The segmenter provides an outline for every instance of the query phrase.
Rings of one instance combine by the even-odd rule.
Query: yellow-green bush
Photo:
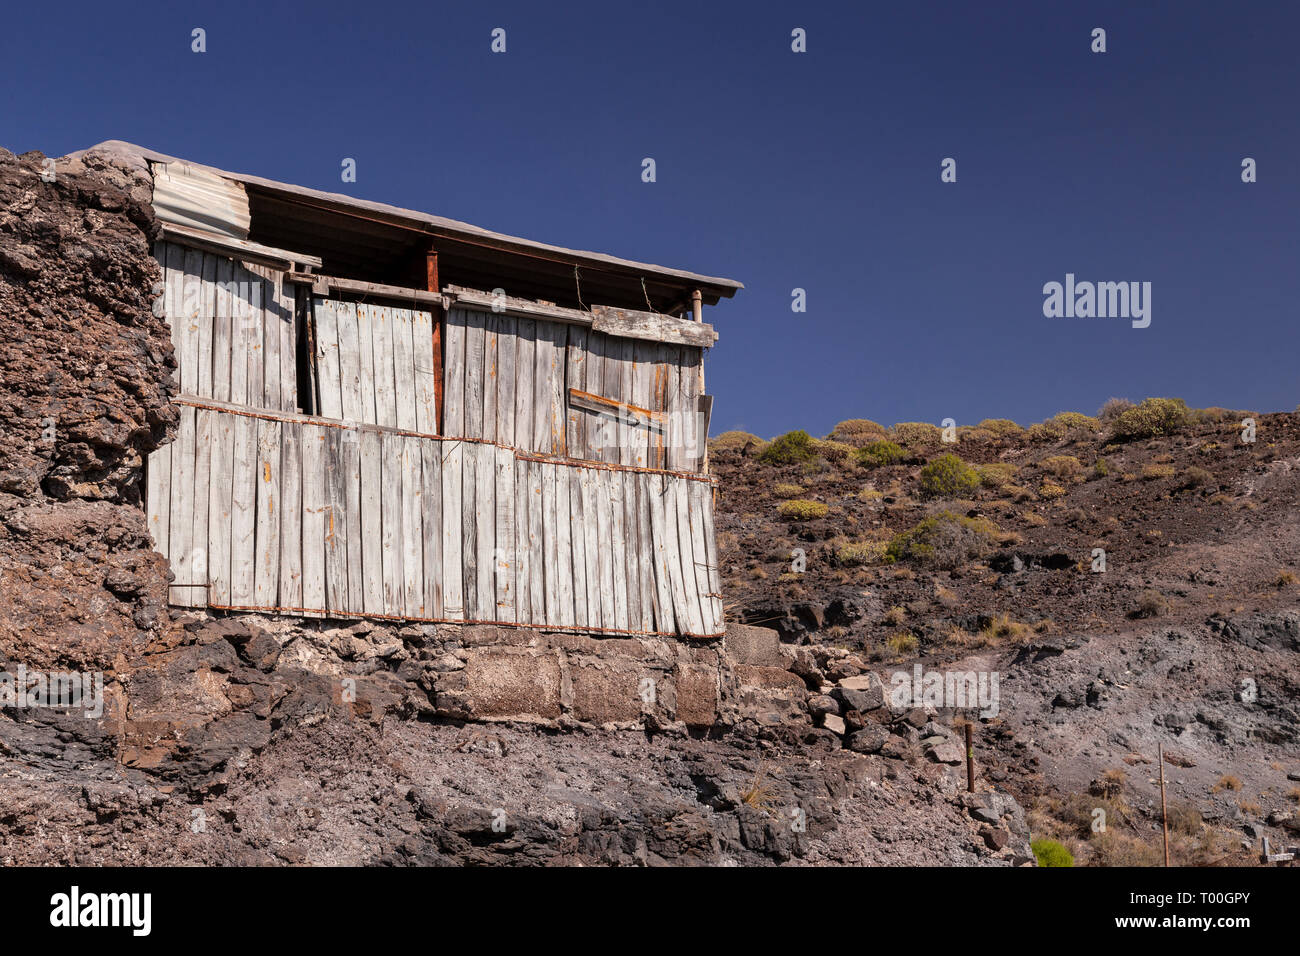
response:
[[[1074,857],[1065,846],[1056,841],[1045,839],[1039,839],[1031,842],[1031,848],[1039,867],[1074,867]]]
[[[877,563],[883,559],[887,542],[877,540],[869,540],[861,542],[842,542],[835,547],[834,552],[836,562],[843,566],[853,567]]]
[[[1077,457],[1065,455],[1057,455],[1044,458],[1039,463],[1039,467],[1044,471],[1055,476],[1065,478],[1073,477],[1082,471],[1082,464]]]
[[[1183,400],[1171,398],[1147,398],[1138,405],[1124,411],[1115,418],[1112,426],[1115,440],[1138,440],[1176,433],[1186,427],[1190,418],[1190,412]]]
[[[1053,482],[1046,481],[1041,484],[1038,490],[1039,497],[1045,500],[1051,500],[1062,497],[1067,493],[1065,488]]]
[[[802,521],[825,517],[829,512],[829,507],[824,503],[808,500],[797,499],[783,502],[778,507],[778,512],[781,517],[791,520]]]
[[[842,442],[827,439],[823,440],[813,439],[812,444],[813,451],[827,461],[838,464],[847,460],[857,449],[852,445]]]
[[[896,423],[890,430],[890,434],[894,441],[909,448],[921,447],[940,444],[942,433],[940,428],[929,423],[913,422]]]
[[[788,499],[793,499],[804,493],[804,488],[796,484],[790,483],[777,483],[773,489],[773,493],[777,498]]]
[[[880,467],[895,464],[905,459],[908,454],[904,448],[892,441],[883,439],[870,442],[855,451],[855,456],[859,463],[866,467]]]
[[[796,430],[780,436],[772,441],[759,456],[760,460],[770,464],[795,464],[812,461],[818,455],[811,437],[806,431]]]
[[[720,434],[709,440],[709,448],[715,452],[742,451],[749,446],[753,452],[761,452],[769,443],[755,435],[744,431],[732,430]]]
[[[987,519],[959,516],[947,511],[941,511],[924,519],[911,529],[899,533],[892,538],[885,551],[885,563],[893,563],[909,559],[940,570],[950,570],[970,561],[984,556],[990,552],[999,529]]]
[[[995,462],[984,464],[979,464],[974,466],[983,487],[1000,488],[1009,484],[1016,474],[1017,468],[1014,464],[1002,462]]]
[[[985,430],[1000,438],[1016,438],[1023,435],[1024,429],[1014,421],[1007,419],[985,419],[979,423],[978,428]]]
[[[946,453],[928,462],[922,469],[920,475],[920,492],[925,497],[932,498],[969,496],[980,486],[981,480],[980,475],[959,457],[950,453]]]

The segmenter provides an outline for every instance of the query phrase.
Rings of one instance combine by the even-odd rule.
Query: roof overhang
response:
[[[699,290],[704,304],[711,305],[743,288],[740,282],[587,251],[575,250],[496,232],[459,221],[380,203],[210,167],[114,139],[82,151],[114,154],[134,165],[181,163],[244,186],[253,222],[249,238],[266,246],[297,250],[324,258],[326,272],[351,278],[390,281],[395,277],[363,274],[367,269],[424,256],[427,251],[437,251],[442,275],[467,287],[490,288],[507,283],[507,290],[562,304],[595,303],[634,308],[645,305],[647,297],[658,312],[689,310],[692,290]]]

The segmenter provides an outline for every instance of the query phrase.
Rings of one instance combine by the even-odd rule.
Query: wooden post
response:
[[[692,291],[691,295],[693,315],[694,321],[702,323],[702,292],[697,289]]]
[[[1169,867],[1169,851],[1166,798],[1164,771],[1163,744],[1158,744],[1158,754],[1160,766],[1160,782],[1163,838],[1164,858],[1164,866]]]
[[[442,328],[445,317],[441,309],[435,309],[432,324],[432,351],[434,363],[434,418],[438,434],[443,434],[444,365],[442,341]],[[435,294],[439,292],[438,254],[431,246],[426,257],[426,290]]]
[[[975,793],[974,778],[973,755],[973,732],[971,722],[968,720],[965,725],[966,764],[967,768],[967,776],[968,792]]]

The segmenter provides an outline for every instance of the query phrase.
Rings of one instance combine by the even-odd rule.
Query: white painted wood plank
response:
[[[556,466],[548,463],[538,463],[542,484],[542,524],[544,564],[545,604],[546,623],[551,626],[560,626],[564,623],[561,602],[562,591],[561,580],[564,576],[560,562],[558,516],[556,496]]]
[[[712,589],[710,580],[707,545],[705,540],[702,507],[699,492],[706,486],[696,481],[684,481],[688,510],[688,519],[691,533],[695,580],[701,611],[701,632],[707,634],[715,633],[717,629],[713,617],[713,600],[711,596]]]
[[[212,445],[215,413],[208,409],[195,409],[195,453],[193,511],[193,527],[191,541],[191,606],[204,606],[208,604],[208,522]]]
[[[657,344],[638,341],[633,344],[633,383],[630,403],[640,408],[653,410],[653,398],[652,389],[655,364],[654,359],[657,352]],[[631,464],[640,467],[651,467],[650,450],[651,429],[643,426],[634,426],[631,433],[632,443]]]
[[[483,415],[480,436],[490,441],[497,441],[497,414],[499,366],[498,362],[499,318],[495,315],[489,314],[484,317],[482,401]]]
[[[274,275],[272,287],[275,294],[275,309],[280,330],[280,371],[281,392],[280,403],[277,407],[285,411],[294,411],[298,408],[297,389],[297,366],[296,287],[289,282],[284,272],[277,271]]]
[[[382,483],[381,488],[383,589],[385,614],[401,616],[404,612],[405,579],[403,570],[402,503],[403,471],[403,436],[385,433],[381,437],[381,455]]]
[[[378,424],[376,408],[376,389],[374,343],[374,334],[372,328],[372,311],[374,307],[367,303],[358,303],[355,307],[357,322],[361,409],[358,420],[364,423]]]
[[[568,470],[566,466],[551,464],[546,467],[554,475],[557,545],[557,581],[559,624],[563,627],[573,627],[575,623],[575,596],[574,592],[575,572],[569,493]]]
[[[182,391],[191,394],[199,394],[199,361],[200,327],[203,309],[202,267],[204,253],[187,247],[184,251],[183,262],[182,353],[180,357]]]
[[[380,432],[362,431],[359,436],[361,488],[361,531],[362,553],[363,607],[367,614],[384,614],[382,491],[383,475],[382,459],[383,452]]]
[[[601,595],[601,569],[599,527],[599,520],[593,485],[592,468],[574,469],[578,476],[583,522],[585,557],[585,578],[587,597],[587,619],[589,627],[598,628],[605,626],[605,619]]]
[[[656,591],[656,630],[662,633],[674,633],[676,628],[673,610],[673,592],[671,584],[669,550],[667,542],[664,494],[664,475],[646,474],[644,478],[647,493],[653,555],[654,584]]]
[[[540,627],[548,622],[546,594],[546,549],[543,529],[545,513],[541,462],[528,462],[529,520],[530,618],[530,623]]]
[[[258,455],[256,419],[245,415],[233,415],[233,437],[230,566],[231,605],[237,607],[250,607],[255,605],[255,541]]]
[[[255,267],[260,289],[263,344],[263,385],[262,406],[269,409],[281,409],[282,396],[281,383],[281,360],[280,351],[282,339],[281,324],[277,306],[277,273],[268,267]]]
[[[280,556],[279,599],[281,607],[298,608],[303,607],[302,590],[303,571],[302,564],[302,537],[303,515],[302,486],[302,425],[286,421],[281,428]]]
[[[448,312],[444,330],[445,343],[443,433],[453,437],[465,437],[465,330],[466,314],[464,310],[453,309]],[[446,479],[447,456],[444,452],[444,483]],[[444,497],[444,517],[449,503]],[[452,566],[444,561],[444,568],[449,572]],[[458,496],[455,504],[460,505]]]
[[[619,617],[615,606],[614,561],[614,541],[611,515],[612,511],[608,483],[609,472],[599,469],[591,469],[589,473],[592,488],[593,504],[597,520],[597,545],[599,597],[601,610],[602,627],[608,630],[619,628]]]
[[[464,383],[464,430],[461,434],[466,437],[484,438],[484,413],[485,327],[486,315],[477,311],[470,311],[466,313],[465,336]]]
[[[515,445],[515,417],[516,409],[515,392],[517,375],[515,363],[518,322],[514,317],[497,316],[496,364],[497,368],[496,381],[497,386],[495,436],[497,441],[505,445]]]
[[[395,308],[390,311],[394,348],[394,379],[397,427],[409,431],[414,431],[417,425],[415,391],[415,378],[411,311],[405,308]]]
[[[412,323],[413,358],[415,378],[416,430],[424,434],[437,434],[436,396],[435,391],[435,358],[433,354],[433,315],[427,310],[412,310]]]
[[[325,501],[324,526],[325,561],[325,599],[328,612],[344,611],[348,604],[348,592],[346,526],[344,510],[344,479],[342,457],[342,431],[337,428],[326,428],[323,455]]]
[[[278,597],[280,548],[281,423],[276,421],[257,420],[257,455],[256,474],[257,490],[255,539],[256,543],[254,594],[254,604],[259,607],[271,608],[279,605]]]
[[[146,504],[149,530],[153,538],[154,549],[166,558],[170,553],[171,461],[173,443],[169,443],[153,452],[148,456],[146,495]]]
[[[566,425],[567,391],[564,385],[564,380],[566,365],[566,347],[569,326],[559,323],[552,323],[551,334],[552,349],[549,371],[549,391],[546,412],[549,420],[551,453],[558,456],[565,456],[567,447]]]
[[[325,484],[325,427],[305,424],[301,426],[302,478],[302,607],[323,612],[326,607],[326,575],[325,571],[326,527],[328,505]]]
[[[624,517],[624,523],[621,550],[625,557],[629,629],[636,630],[641,629],[642,616],[641,599],[641,575],[635,488],[635,472],[615,472],[620,491]]]
[[[170,557],[175,580],[170,589],[169,602],[185,607],[193,606],[190,587],[193,583],[193,523],[196,415],[193,407],[180,407],[177,437],[173,444],[172,467],[172,492],[170,538]]]
[[[530,518],[531,500],[528,461],[515,458],[513,466],[515,492],[514,497],[514,543],[512,561],[515,571],[515,609],[516,619],[519,623],[536,624],[532,614],[531,579]]]
[[[341,395],[341,417],[347,422],[364,422],[361,393],[361,364],[358,323],[356,305],[348,302],[338,302],[333,305],[338,342]]]
[[[401,460],[402,468],[401,491],[401,527],[403,554],[402,562],[404,586],[403,603],[404,612],[407,617],[426,617],[423,560],[423,510],[421,502],[421,459],[419,439],[408,436],[402,439]]]
[[[454,620],[464,619],[465,611],[462,553],[463,549],[462,534],[463,508],[462,504],[463,454],[464,444],[459,441],[445,441],[440,443],[443,450],[441,474],[442,485],[443,569],[442,581],[444,617]],[[451,400],[448,396],[445,410],[451,409]]]
[[[393,314],[394,310],[386,306],[372,306],[370,310],[374,369],[376,415],[378,424],[397,428],[398,420],[396,390],[394,342],[395,336]]]
[[[536,346],[536,321],[522,318],[517,320],[517,330],[515,340],[515,377],[514,447],[527,451],[534,451],[533,438],[534,417],[533,412]]]
[[[690,515],[687,490],[689,479],[670,477],[669,482],[673,486],[680,558],[682,569],[682,577],[686,600],[687,620],[689,624],[688,634],[701,635],[705,633],[704,629],[693,537],[690,526]]]
[[[213,302],[212,365],[212,397],[220,401],[230,401],[232,342],[232,290],[233,262],[221,256],[216,262]]]
[[[611,510],[611,545],[613,572],[615,626],[623,631],[630,627],[630,618],[625,510],[622,489],[622,474],[606,470],[604,477]]]
[[[581,486],[581,468],[566,467],[561,470],[562,482],[568,489],[568,502],[571,527],[571,539],[573,578],[574,623],[577,628],[588,628],[590,620],[587,609],[587,566],[585,514]]]
[[[569,457],[586,458],[586,423],[590,413],[567,402],[567,389],[574,388],[587,392],[585,375],[587,359],[588,330],[580,327],[569,329],[566,350],[565,394],[566,450]]]
[[[208,502],[208,555],[207,559],[208,581],[207,602],[212,605],[230,606],[230,556],[232,473],[234,450],[233,414],[222,412],[212,412],[211,433],[210,478]]]
[[[485,445],[489,450],[494,463],[495,477],[495,509],[494,550],[496,620],[511,623],[516,621],[514,576],[515,527],[514,522],[515,485],[514,476],[514,456],[511,449]]]
[[[540,322],[536,323],[536,333],[531,416],[533,424],[531,450],[544,454],[551,454],[554,446],[550,415],[551,375],[555,362],[555,348],[551,322]]]
[[[442,579],[442,442],[422,438],[419,442],[422,470],[421,500],[423,527],[423,576],[424,600],[427,617],[440,618],[444,617]]]
[[[213,397],[213,358],[214,322],[216,303],[216,291],[217,257],[206,253],[202,258],[202,268],[199,313],[197,317],[197,395],[204,397]]]
[[[250,404],[248,381],[251,319],[251,294],[247,281],[247,272],[237,264],[231,263],[229,305],[231,348],[229,375],[229,402],[244,405]]]
[[[342,480],[344,513],[342,522],[347,558],[347,605],[337,609],[362,614],[366,608],[362,520],[363,514],[361,464],[361,433],[358,429],[350,428],[341,431]]]
[[[172,380],[178,384],[182,384],[181,366],[183,362],[183,324],[182,320],[184,277],[184,249],[175,243],[162,243],[160,262],[163,274],[163,290],[164,316],[169,327],[176,366],[172,372]]]
[[[336,319],[336,304],[328,299],[317,297],[313,299],[313,313],[316,335],[319,412],[323,418],[342,419],[342,401],[339,347]]]
[[[495,548],[496,510],[495,492],[496,478],[496,447],[489,444],[478,444],[473,446],[475,457],[475,533],[476,555],[475,566],[476,574],[477,608],[481,621],[497,621],[495,580],[496,566]]]
[[[683,409],[683,436],[685,444],[684,464],[687,471],[700,471],[707,437],[703,433],[703,418],[699,411],[699,398],[702,392],[703,359],[701,350],[689,347],[682,347],[683,363],[680,374]]]
[[[476,500],[477,490],[477,446],[462,441],[461,466],[462,473],[461,496],[461,573],[463,585],[465,619],[469,621],[482,620],[479,604],[479,593],[477,581],[478,566]]]
[[[665,363],[666,391],[668,409],[667,432],[665,439],[667,466],[669,470],[678,471],[687,470],[684,430],[685,422],[685,409],[681,386],[681,370],[682,348],[675,346],[664,346]]]
[[[250,300],[244,319],[247,324],[246,359],[248,405],[259,406],[263,405],[263,391],[265,374],[264,363],[265,290],[260,278],[241,266],[238,270],[240,281],[244,283]]]
[[[656,608],[657,594],[655,579],[653,538],[650,525],[648,475],[644,473],[634,473],[632,477],[637,521],[636,536],[635,540],[639,559],[639,577],[641,588],[641,630],[653,633],[659,613]]]
[[[711,630],[715,632],[724,629],[724,609],[721,595],[722,589],[713,515],[713,490],[711,486],[698,482],[699,509],[705,544],[711,608]]]
[[[676,490],[675,483],[678,479],[665,475],[661,494],[664,537],[664,558],[672,599],[672,611],[677,632],[683,634],[691,630],[688,599],[682,573],[682,566],[676,509]]]

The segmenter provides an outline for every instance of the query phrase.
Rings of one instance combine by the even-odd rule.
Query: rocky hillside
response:
[[[978,794],[959,794],[959,755],[920,748],[919,740],[951,740],[954,731],[924,712],[892,714],[868,681],[839,684],[774,630],[734,625],[722,642],[602,639],[505,629],[212,615],[167,607],[169,569],[152,549],[141,505],[142,462],[150,451],[175,437],[173,357],[167,325],[153,308],[157,279],[149,172],[94,154],[56,161],[0,152],[0,538],[0,863],[377,864],[1018,864],[1032,860],[1026,816],[1014,800],[982,776]],[[55,670],[102,678],[103,712],[16,704],[15,689]],[[859,753],[827,721],[826,702],[844,698],[900,743],[888,753]]]
[[[725,590],[734,619],[780,629],[784,641],[828,659],[830,676],[924,670],[999,673],[998,715],[977,724],[975,753],[992,778],[1028,805],[1034,834],[1064,843],[1080,863],[1113,864],[1156,861],[1160,851],[1157,749],[1164,745],[1176,863],[1247,862],[1262,835],[1294,845],[1300,769],[1300,414],[1188,409],[1178,400],[1110,401],[1098,418],[1069,412],[1025,429],[1008,420],[949,431],[912,423],[887,429],[866,420],[846,421],[821,441],[798,432],[768,443],[748,434],[727,432],[712,443],[711,461],[722,483],[719,530]],[[1097,809],[1110,821],[1104,832],[1093,831]]]
[[[1295,415],[1256,415],[1256,442],[1240,442],[1240,413],[1186,411],[1174,403],[1109,408],[1103,421],[1066,415],[1026,430],[1002,421],[959,431],[952,445],[932,426],[844,423],[826,440],[725,435],[713,444],[729,631],[719,643],[603,638],[508,629],[179,612],[165,603],[171,572],[152,548],[140,502],[143,459],[175,435],[170,332],[157,312],[150,173],[95,154],[58,160],[0,152],[0,786],[0,862],[30,864],[765,864],[1032,865],[1031,837],[1058,840],[1081,863],[1151,862],[1156,746],[1164,744],[1175,818],[1176,863],[1249,861],[1242,844],[1265,832],[1292,841],[1300,616],[1295,610],[1300,424]],[[916,666],[998,678],[993,709],[896,699],[893,674]],[[16,681],[59,669],[101,677],[102,713],[15,704]],[[966,793],[964,726],[975,732],[975,793]]]

